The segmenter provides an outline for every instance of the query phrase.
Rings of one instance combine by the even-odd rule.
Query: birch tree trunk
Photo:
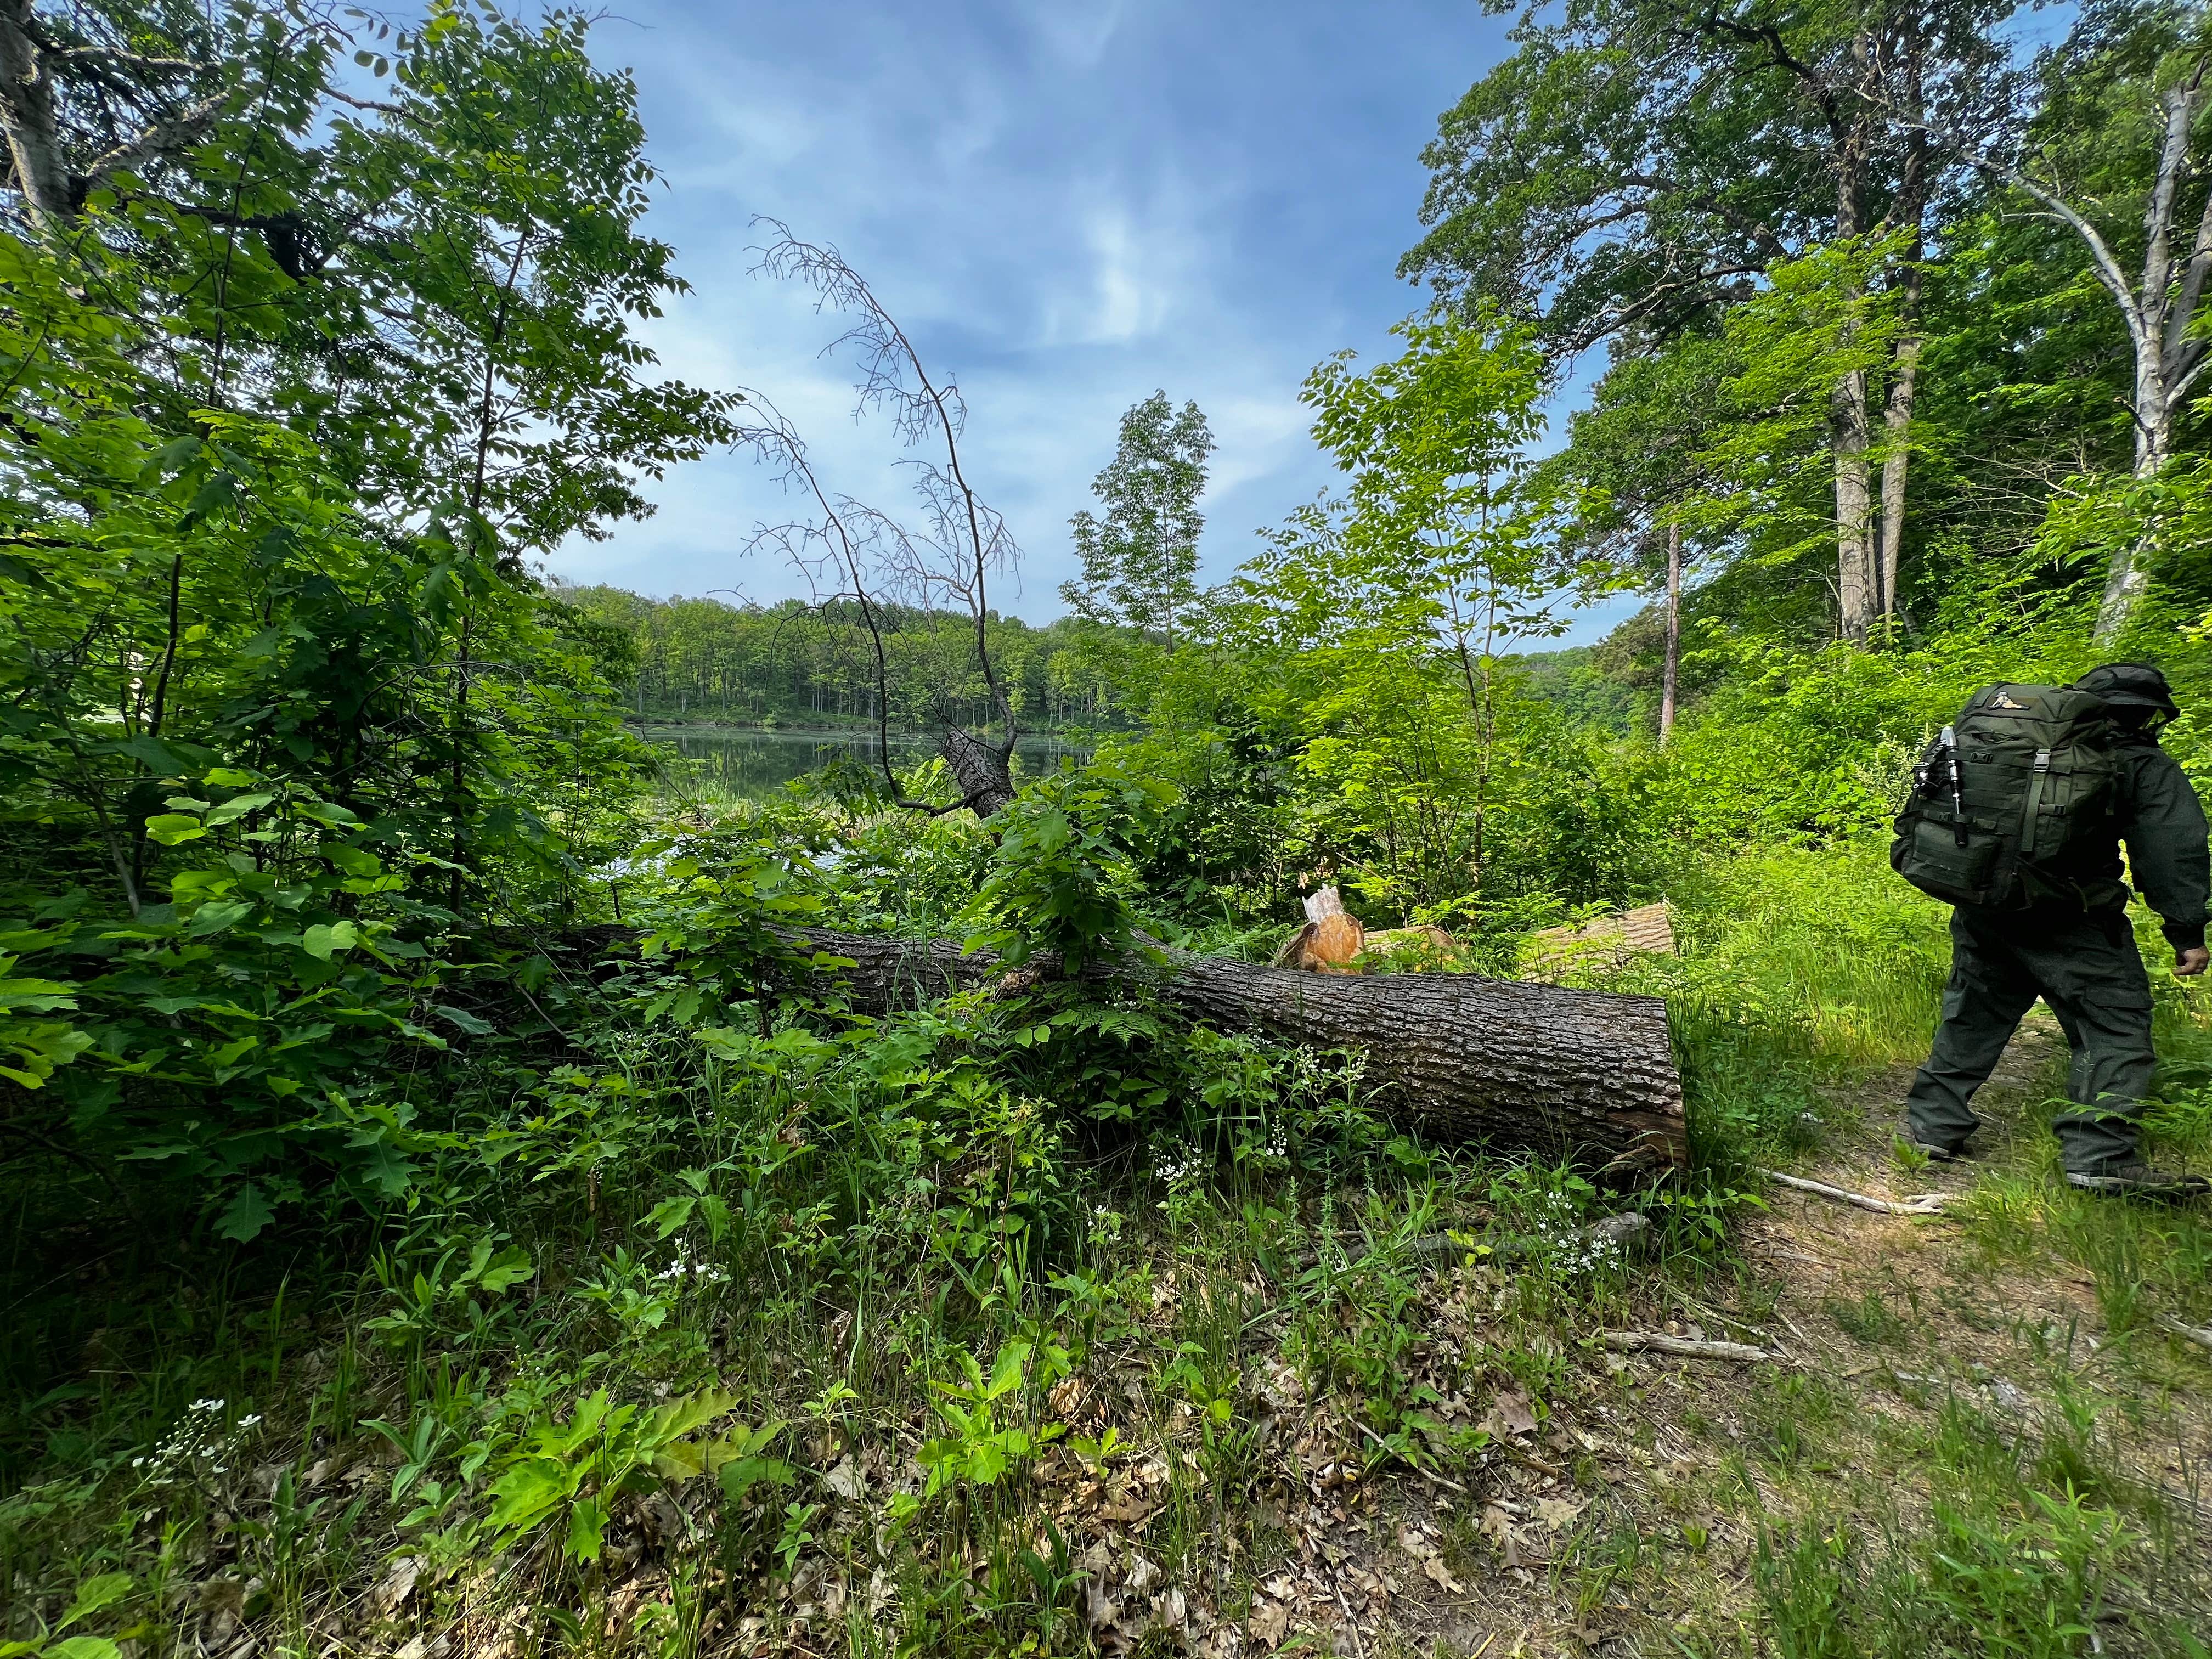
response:
[[[1866,374],[1856,369],[1843,376],[1830,394],[1830,434],[1833,463],[1838,572],[1839,636],[1854,646],[1866,643],[1875,612],[1875,580],[1871,540],[1873,524]]]
[[[1845,372],[1831,390],[1828,428],[1832,457],[1838,568],[1838,636],[1855,646],[1864,646],[1869,635],[1877,604],[1874,556],[1867,374],[1862,368]],[[1845,122],[1832,115],[1837,190],[1834,234],[1838,242],[1858,234],[1863,228],[1862,196],[1870,133],[1864,116]],[[1854,45],[1853,57],[1863,67],[1870,60],[1869,43],[1863,32]]]
[[[74,216],[76,206],[73,182],[57,126],[52,77],[30,32],[34,16],[32,0],[0,0],[0,100],[4,100],[8,144],[16,186],[21,191],[33,222],[44,228],[57,225]]]

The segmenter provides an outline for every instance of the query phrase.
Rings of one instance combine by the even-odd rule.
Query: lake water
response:
[[[762,799],[800,776],[818,770],[841,757],[874,767],[878,746],[875,732],[861,731],[811,731],[686,726],[641,728],[641,733],[647,741],[666,746],[694,765],[694,775],[708,791],[742,799]],[[1063,757],[1085,758],[1090,749],[1048,736],[1024,737],[1018,747],[1021,771],[1031,775],[1055,769]],[[894,733],[890,745],[892,769],[902,772],[936,754],[936,744],[926,736]]]

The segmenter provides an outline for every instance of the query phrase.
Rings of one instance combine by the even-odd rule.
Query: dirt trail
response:
[[[1926,1524],[1931,1491],[1911,1454],[1962,1407],[2010,1444],[2031,1449],[2049,1432],[2101,1458],[2101,1468],[2195,1533],[2179,1546],[2191,1586],[2212,1584],[2212,1422],[2201,1387],[2206,1358],[2140,1330],[2113,1361],[2096,1279],[2069,1264],[1989,1249],[1990,1193],[1976,1194],[1977,1220],[1882,1215],[1778,1187],[1740,1240],[1748,1270],[1735,1284],[1644,1310],[1644,1328],[1760,1345],[1784,1356],[1771,1366],[1577,1351],[1574,1374],[1542,1404],[1540,1428],[1478,1460],[1462,1494],[1394,1477],[1367,1493],[1337,1582],[1352,1584],[1358,1643],[1322,1607],[1316,1632],[1338,1654],[1504,1656],[1738,1650],[1755,1620],[1754,1562],[1760,1528],[1795,1517],[1875,1536],[1883,1520]],[[1972,1162],[1902,1168],[1893,1139],[1909,1066],[1868,1081],[1804,1174],[1870,1196],[1967,1194],[1986,1181],[2033,1196],[2043,1127],[2033,1108],[2066,1050],[2055,1021],[2039,1007],[1976,1104],[1986,1120]],[[2149,1600],[2170,1613],[2179,1595],[2170,1571]]]

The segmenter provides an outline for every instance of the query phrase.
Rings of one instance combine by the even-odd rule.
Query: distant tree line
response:
[[[814,606],[793,599],[769,607],[735,605],[711,598],[650,599],[617,587],[599,585],[557,588],[558,598],[592,628],[635,718],[797,724],[875,723],[879,715],[872,643],[857,605],[847,599]],[[986,621],[991,651],[1024,726],[1091,727],[1120,722],[1113,696],[1091,644],[1099,625],[1065,617],[1042,628],[993,612]],[[880,602],[874,607],[886,650],[890,723],[912,729],[947,710],[978,729],[994,725],[992,698],[975,660],[969,619]]]

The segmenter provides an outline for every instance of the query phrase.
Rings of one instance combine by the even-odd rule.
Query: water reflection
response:
[[[641,737],[673,750],[689,765],[671,769],[672,783],[687,773],[695,788],[737,799],[761,799],[807,773],[818,770],[841,757],[873,767],[878,750],[877,736],[873,732],[769,731],[754,727],[684,726],[640,728]],[[1019,771],[1030,775],[1055,769],[1064,757],[1081,761],[1090,746],[1040,735],[1024,737],[1018,744]],[[935,744],[925,736],[893,733],[890,743],[891,765],[902,772],[936,754]]]

